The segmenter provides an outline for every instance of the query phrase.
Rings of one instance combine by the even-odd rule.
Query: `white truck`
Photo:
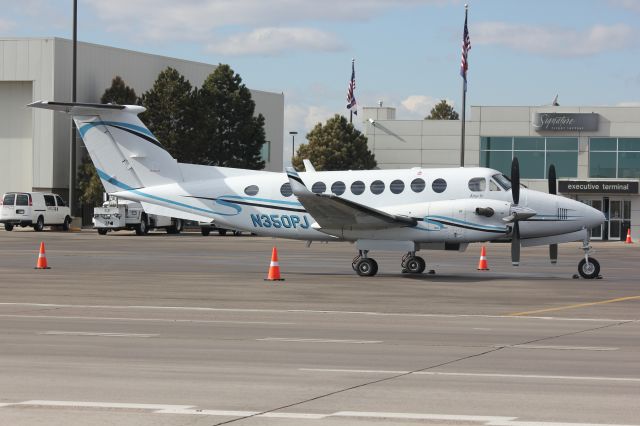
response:
[[[100,235],[105,235],[110,231],[125,230],[135,230],[136,235],[145,235],[152,229],[164,228],[168,234],[177,234],[181,232],[183,228],[183,223],[181,219],[151,214],[147,214],[140,203],[126,200],[119,200],[114,197],[104,202],[102,207],[94,207],[93,222],[94,227]]]

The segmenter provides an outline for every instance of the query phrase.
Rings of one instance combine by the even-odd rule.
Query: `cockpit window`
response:
[[[497,183],[493,180],[490,180],[490,191],[499,191],[501,190]]]
[[[491,177],[498,183],[498,185],[501,187],[506,191],[512,188],[510,187],[512,186],[510,181],[507,177],[502,174],[496,174]]]
[[[477,177],[469,180],[468,185],[468,187],[471,191],[476,192],[482,192],[486,190],[486,181],[484,177]]]

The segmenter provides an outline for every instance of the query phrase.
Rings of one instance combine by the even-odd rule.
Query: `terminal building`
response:
[[[640,107],[490,106],[471,106],[470,118],[465,124],[465,166],[477,166],[494,168],[509,176],[512,157],[517,157],[520,164],[521,182],[530,188],[546,192],[548,166],[553,163],[556,168],[559,194],[584,202],[604,212],[607,220],[601,227],[592,230],[592,240],[624,240],[629,228],[634,239],[640,237],[640,200],[639,191],[640,167]],[[431,168],[460,166],[461,124],[459,120],[396,120],[394,107],[364,107],[363,115],[369,147],[375,155],[379,167],[384,169],[418,167]]]
[[[58,38],[14,38],[0,40],[0,194],[9,191],[52,191],[67,198],[69,184],[71,121],[68,116],[24,107],[29,103],[38,100],[70,101],[72,80],[72,41]],[[77,102],[98,103],[105,90],[111,86],[112,79],[118,75],[140,96],[152,86],[160,72],[168,67],[176,68],[195,87],[201,86],[207,76],[215,69],[215,65],[178,59],[87,43],[78,43],[77,55]],[[283,171],[282,157],[284,114],[284,94],[250,89],[256,105],[256,114],[261,113],[265,118],[266,143],[262,152],[266,170]],[[78,140],[77,164],[81,163],[84,147]]]

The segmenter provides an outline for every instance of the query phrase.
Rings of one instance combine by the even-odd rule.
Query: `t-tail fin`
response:
[[[39,101],[28,105],[32,107],[65,112],[71,115],[107,192],[111,193],[123,190],[180,182],[182,178],[177,162],[162,146],[151,132],[138,118],[138,114],[145,111],[144,107],[133,105],[70,103]]]

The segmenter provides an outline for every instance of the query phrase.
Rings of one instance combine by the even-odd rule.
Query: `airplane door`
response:
[[[463,225],[467,223],[466,210],[463,206],[454,204],[452,208],[452,216],[454,220],[454,223],[458,224]],[[455,239],[462,239],[464,235],[465,228],[461,226],[451,226],[450,229],[449,237]]]
[[[459,203],[454,200],[448,201],[440,201],[430,203],[425,220],[434,240],[441,240],[450,241],[463,238],[464,234],[464,230],[463,226],[467,224],[467,220],[463,203]]]

